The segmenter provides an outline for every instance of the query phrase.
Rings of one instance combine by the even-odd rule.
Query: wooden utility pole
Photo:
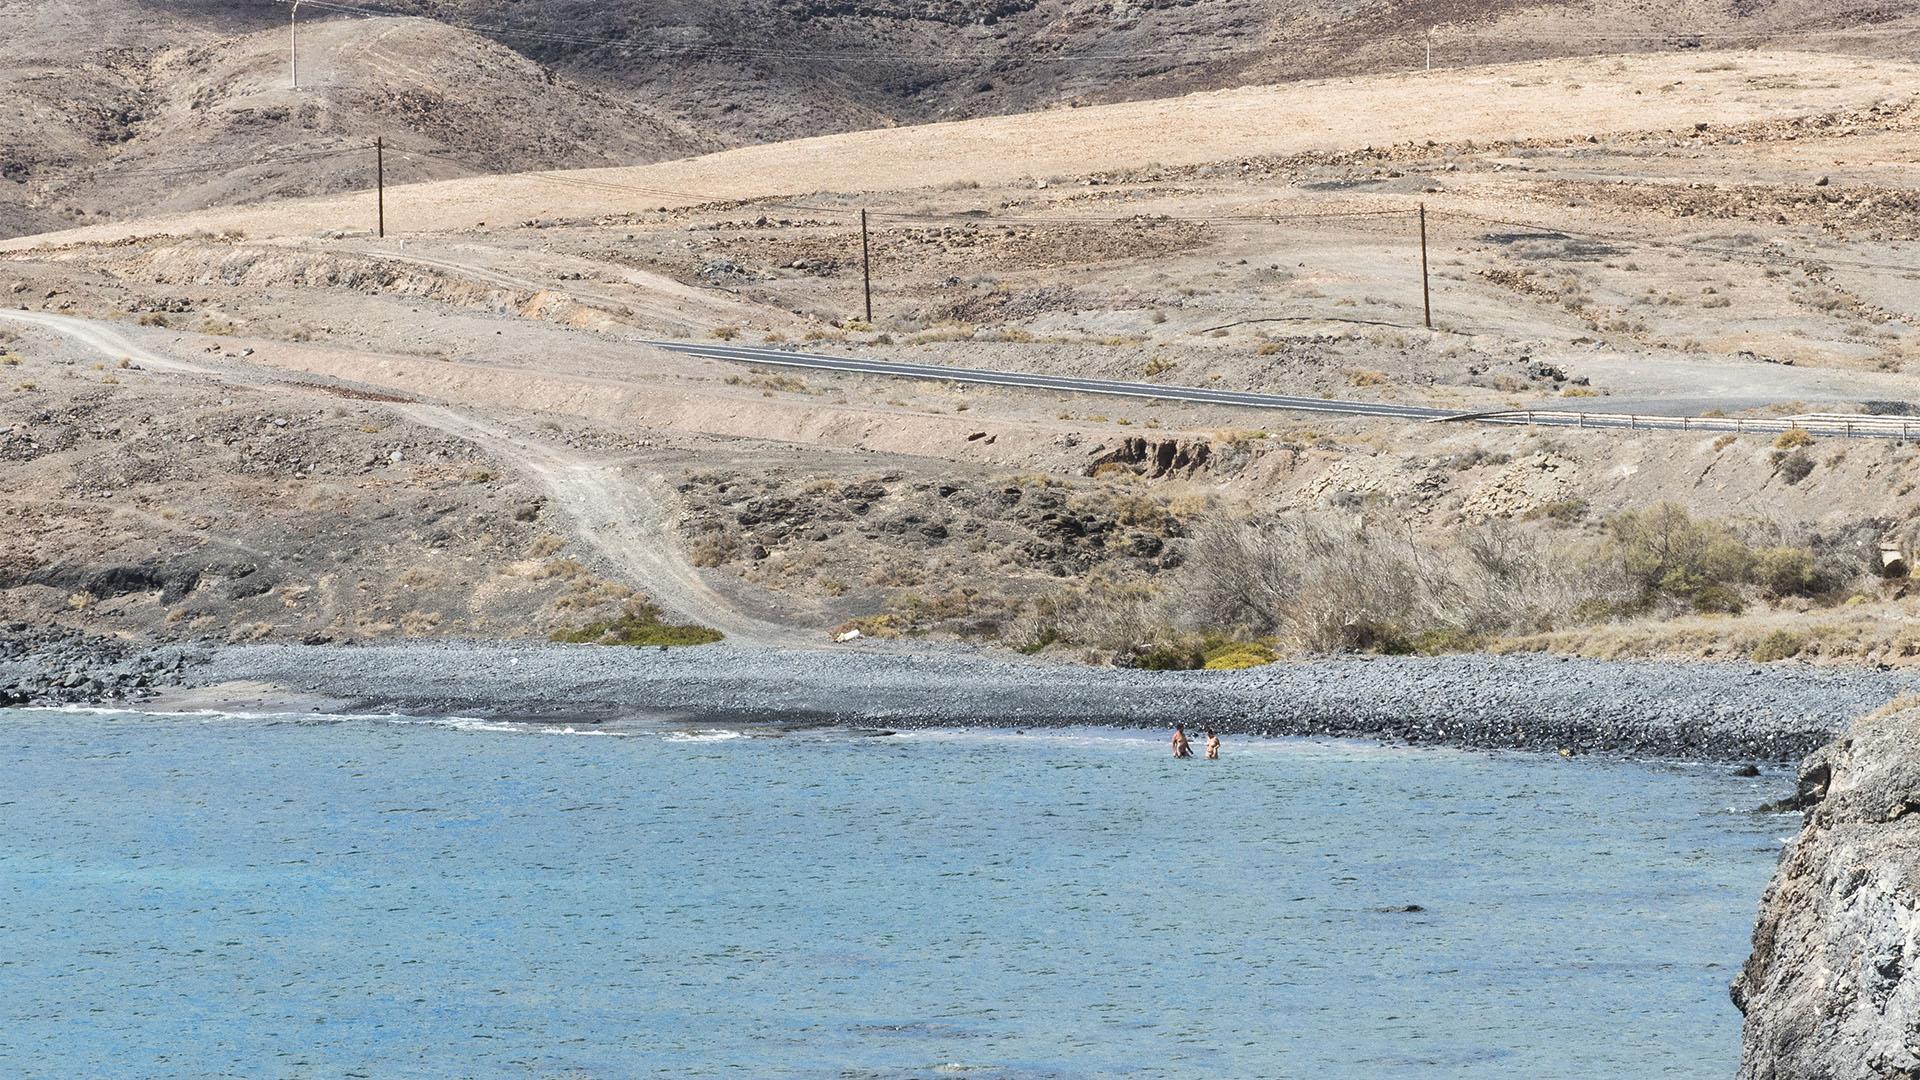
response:
[[[868,212],[863,208],[860,213],[862,249],[863,279],[863,289],[865,301],[865,321],[871,326],[873,319],[870,264],[870,248],[868,234]]]
[[[1428,267],[1428,249],[1425,206],[1423,202],[1419,207],[1423,300],[1426,328],[1432,329],[1430,286]]]
[[[384,237],[384,166],[383,137],[376,137],[376,144],[377,233],[377,237]]]
[[[1432,47],[1432,41],[1433,33],[1436,27],[1430,27],[1426,36],[1426,54],[1425,69],[1427,73],[1431,73]]]
[[[290,88],[297,90],[298,86],[297,67],[297,42],[296,38],[297,10],[300,0],[295,0],[290,9],[289,37],[290,49]]]

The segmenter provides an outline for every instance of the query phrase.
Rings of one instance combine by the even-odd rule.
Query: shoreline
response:
[[[90,704],[158,711],[392,712],[583,723],[634,715],[753,721],[827,722],[866,727],[1213,727],[1225,734],[1372,739],[1416,745],[1612,754],[1710,761],[1796,762],[1829,740],[1855,717],[1882,706],[1916,680],[1912,673],[1743,663],[1602,661],[1539,655],[1410,657],[1340,656],[1227,672],[1150,672],[1052,663],[973,646],[791,651],[721,645],[667,650],[504,642],[442,641],[351,645],[136,645],[43,630],[24,649],[17,634],[0,657],[0,700],[16,704]]]

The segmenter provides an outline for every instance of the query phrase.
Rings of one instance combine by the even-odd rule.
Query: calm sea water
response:
[[[641,723],[589,732],[477,722],[21,712],[0,715],[0,1075],[27,1078],[1193,1077],[1197,1078],[1727,1076],[1737,1064],[1739,1017],[1726,1001],[1760,891],[1791,820],[1728,812],[1779,795],[1786,778],[1739,779],[1715,768],[1232,738],[1222,761],[1171,761],[1158,734],[1107,731],[860,736],[838,730],[676,731]]]

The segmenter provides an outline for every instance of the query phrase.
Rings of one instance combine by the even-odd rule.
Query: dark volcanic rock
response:
[[[1746,1018],[1741,1080],[1882,1080],[1920,1076],[1920,976],[1914,973],[1916,937],[1920,937],[1920,707],[1886,710],[1856,722],[1842,738],[1818,750],[1803,763],[1796,800],[1807,808],[1801,833],[1785,854],[1763,897],[1751,955],[1729,991]]]

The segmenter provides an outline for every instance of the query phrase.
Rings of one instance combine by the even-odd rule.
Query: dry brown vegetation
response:
[[[1324,514],[1210,516],[1198,526],[1179,572],[1156,587],[1097,579],[1041,600],[1018,628],[1032,640],[1082,645],[1155,666],[1202,666],[1170,660],[1204,656],[1202,642],[1267,641],[1297,652],[1373,651],[1390,653],[1463,651],[1562,631],[1693,613],[1739,614],[1748,604],[1799,601],[1832,607],[1876,581],[1857,532],[1786,538],[1779,527],[1756,521],[1695,520],[1680,506],[1670,503],[1614,516],[1597,535],[1569,534],[1552,527],[1498,521],[1460,530],[1441,544],[1396,530],[1383,521]],[[1773,637],[1758,658],[1777,659],[1800,652]]]

